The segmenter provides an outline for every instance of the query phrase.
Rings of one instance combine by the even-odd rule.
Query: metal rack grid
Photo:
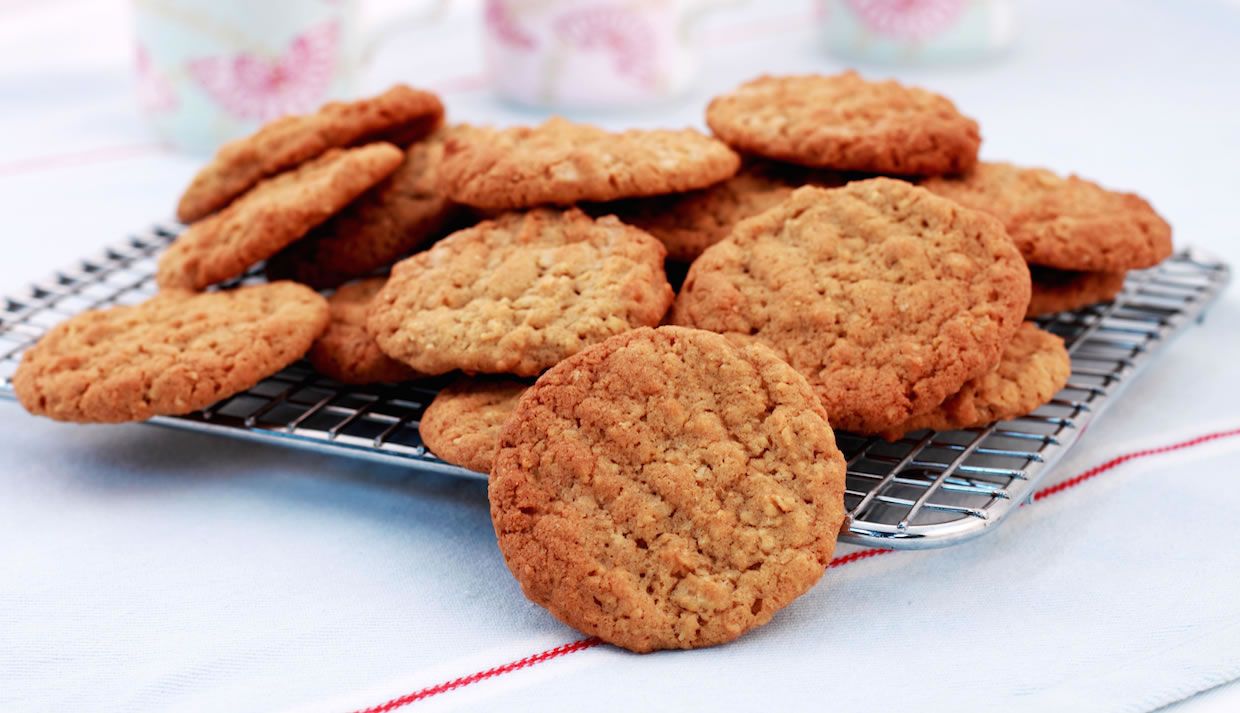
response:
[[[1063,337],[1072,356],[1072,377],[1054,400],[1031,415],[985,428],[946,432],[916,432],[896,442],[841,433],[836,436],[848,463],[846,500],[851,526],[843,541],[891,548],[922,548],[949,545],[985,532],[1031,495],[1038,480],[1046,475],[1086,428],[1175,335],[1200,318],[1230,280],[1230,268],[1213,258],[1190,248],[1151,270],[1131,273],[1117,301],[1039,320],[1043,327]],[[419,417],[443,381],[360,387],[341,385],[317,374],[300,362],[264,380],[253,388],[189,416],[154,418],[153,423],[353,457],[404,464],[411,469],[474,478],[486,476],[444,462],[425,450],[418,431]],[[13,398],[10,379],[24,350],[52,325],[86,309],[141,302],[154,293],[155,256],[177,234],[177,228],[156,226],[0,302],[0,397]]]

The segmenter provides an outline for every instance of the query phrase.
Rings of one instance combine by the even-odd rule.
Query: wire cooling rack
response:
[[[1141,369],[1148,365],[1171,338],[1199,319],[1231,279],[1228,266],[1198,251],[1186,250],[1154,269],[1131,273],[1121,295],[1111,303],[1041,319],[1041,326],[1065,338],[1072,357],[1072,374],[1067,386],[1050,403],[1028,416],[980,429],[945,432],[917,431],[896,442],[841,433],[836,436],[848,463],[846,501],[851,527],[842,540],[876,547],[925,548],[952,544],[984,532],[1031,495],[1035,486]],[[420,416],[443,382],[434,381],[366,387],[346,386],[317,375],[306,363],[297,363],[246,391],[189,416],[152,418],[156,424],[405,465],[412,470],[475,478],[486,476],[444,462],[425,450],[418,431]],[[177,228],[157,226],[3,300],[0,306],[0,396],[13,398],[10,380],[23,351],[52,325],[85,309],[140,302],[154,294],[155,255],[176,236]]]

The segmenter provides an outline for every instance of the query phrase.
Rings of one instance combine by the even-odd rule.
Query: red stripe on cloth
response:
[[[868,548],[834,558],[828,565],[828,568],[837,568],[857,561],[891,553],[897,550],[878,548]]]
[[[56,168],[76,166],[135,157],[155,153],[164,150],[163,144],[158,142],[147,142],[137,144],[103,147],[59,154],[32,157],[0,163],[0,177]]]
[[[353,713],[386,713],[415,702],[481,681],[518,670],[599,645],[602,641],[595,637],[588,637],[502,665],[421,689],[393,699],[376,706],[356,711]]]
[[[1077,486],[1084,482],[1127,462],[1134,460],[1181,450],[1217,440],[1240,435],[1240,428],[1209,433],[1176,443],[1132,452],[1115,457],[1066,480],[1036,491],[1032,499],[1035,502]]]
[[[602,643],[597,637],[589,637],[502,665],[418,690],[373,707],[359,710],[354,713],[386,713],[418,701],[498,676],[532,666],[553,659],[594,647]],[[1173,444],[1136,451],[1115,457],[1066,480],[1035,492],[1033,498],[1035,502],[1077,486],[1088,480],[1130,461],[1185,449],[1226,438],[1240,436],[1240,427],[1206,434]],[[894,552],[890,549],[868,548],[834,558],[827,567],[834,568]]]

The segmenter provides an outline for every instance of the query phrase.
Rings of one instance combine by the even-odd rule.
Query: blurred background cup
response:
[[[209,152],[225,141],[251,132],[264,123],[281,116],[313,111],[327,100],[354,96],[362,69],[378,43],[391,34],[392,22],[383,23],[381,32],[363,32],[359,22],[360,0],[134,0],[135,60],[140,108],[160,137],[175,147],[198,153]],[[428,20],[442,3],[432,2],[397,18],[398,22]]]
[[[613,109],[656,104],[676,97],[686,89],[700,69],[700,51],[694,35],[695,24],[711,10],[724,5],[735,4],[735,0],[485,0],[484,54],[494,90],[503,98],[523,105],[559,109]]]
[[[1013,40],[1013,0],[818,0],[827,46],[832,52],[848,59],[887,63],[919,64],[946,61],[969,61],[987,58],[1007,49]]]

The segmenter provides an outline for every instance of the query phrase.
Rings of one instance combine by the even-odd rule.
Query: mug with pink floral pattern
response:
[[[224,141],[252,132],[258,126],[282,115],[310,112],[329,99],[352,97],[366,58],[378,37],[364,37],[359,22],[360,0],[134,0],[135,55],[139,106],[160,137],[178,147],[197,152],[210,151]]]
[[[916,63],[984,58],[1008,47],[1013,35],[1013,0],[818,0],[828,47],[834,52],[849,58],[892,63]]]
[[[699,69],[699,50],[693,36],[693,24],[709,10],[721,3],[717,0],[485,0],[484,52],[493,88],[500,96],[520,104],[565,109],[601,109],[647,105],[673,98],[687,87]]]

